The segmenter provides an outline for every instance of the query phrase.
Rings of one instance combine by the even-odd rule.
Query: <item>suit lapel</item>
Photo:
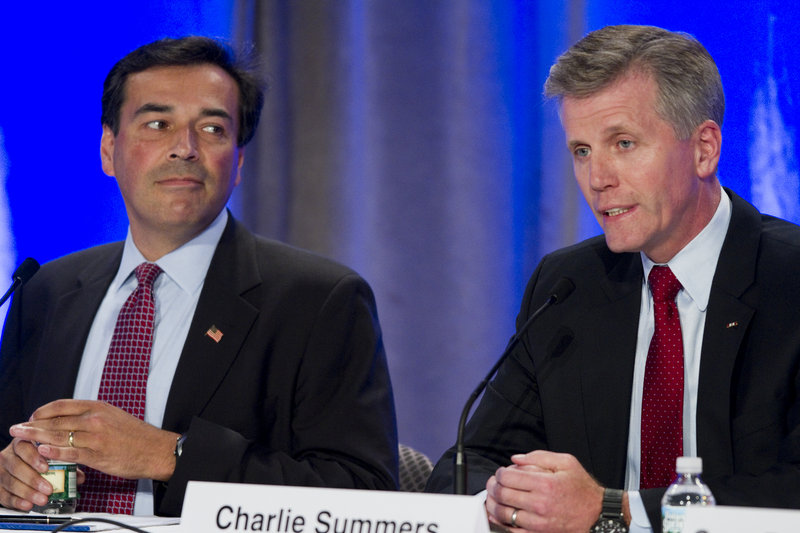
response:
[[[622,487],[626,465],[629,416],[623,416],[630,411],[631,391],[637,336],[638,318],[641,299],[642,267],[638,254],[622,254],[601,285],[605,298],[600,304],[590,309],[583,319],[583,329],[589,333],[587,340],[591,349],[582,350],[583,358],[581,365],[581,383],[588,451],[591,458],[591,470],[601,481]]]
[[[38,385],[32,389],[31,405],[38,406],[58,398],[69,398],[73,395],[75,383],[88,334],[98,308],[119,267],[122,253],[122,243],[115,243],[110,250],[107,261],[97,261],[90,264],[78,275],[74,289],[61,296],[54,304],[53,317],[43,335],[40,364],[36,365],[34,382]],[[58,368],[61,372],[54,372],[52,368]]]
[[[732,213],[730,225],[721,251],[712,285],[704,334],[699,376],[697,416],[697,435],[698,455],[704,458],[704,470],[720,474],[732,473],[733,460],[730,427],[731,414],[730,407],[732,377],[737,356],[755,310],[741,301],[742,294],[755,282],[757,256],[761,227],[760,215],[753,207],[727,189],[732,202]]]
[[[239,352],[258,314],[258,309],[243,297],[244,293],[261,283],[255,256],[255,246],[253,236],[240,227],[231,216],[212,259],[170,390],[162,426],[166,429],[186,431],[193,415],[201,413]],[[218,342],[206,333],[213,327],[223,334]]]

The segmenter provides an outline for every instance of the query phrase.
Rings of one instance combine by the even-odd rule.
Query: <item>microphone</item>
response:
[[[40,266],[36,260],[30,257],[28,257],[19,265],[12,275],[13,282],[6,292],[0,299],[0,306],[2,306],[16,290],[26,283],[39,270]]]
[[[456,444],[456,453],[454,459],[454,494],[465,495],[467,484],[467,470],[466,457],[464,453],[464,431],[468,415],[474,403],[486,387],[489,381],[499,368],[502,363],[512,351],[521,339],[523,334],[528,328],[547,308],[564,300],[574,291],[575,285],[569,278],[563,277],[558,280],[550,291],[550,295],[542,306],[535,311],[512,337],[505,349],[488,373],[472,393],[463,408],[459,422]]]

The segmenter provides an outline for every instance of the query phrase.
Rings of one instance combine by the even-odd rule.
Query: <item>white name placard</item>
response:
[[[686,510],[683,532],[688,533],[800,533],[800,511],[783,509],[776,509],[724,506],[704,507],[688,506]]]
[[[187,488],[182,513],[180,530],[187,533],[232,533],[247,532],[292,533],[488,533],[489,529],[482,499],[477,497],[417,493],[297,487],[226,483],[190,482]]]

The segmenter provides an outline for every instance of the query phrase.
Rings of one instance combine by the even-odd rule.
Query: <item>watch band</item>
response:
[[[628,528],[625,522],[622,509],[623,495],[623,491],[618,489],[611,489],[605,488],[603,497],[601,514],[596,522],[591,529],[591,533],[628,533]]]
[[[603,495],[601,516],[605,518],[622,518],[623,514],[622,510],[623,494],[624,490],[606,488]]]

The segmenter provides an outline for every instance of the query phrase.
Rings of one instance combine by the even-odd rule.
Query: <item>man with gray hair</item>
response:
[[[577,286],[569,299],[552,308],[528,329],[490,386],[465,431],[470,492],[487,491],[486,506],[490,521],[520,531],[661,531],[660,500],[674,476],[677,456],[702,456],[705,479],[720,504],[778,507],[800,507],[800,334],[800,281],[787,266],[800,262],[800,227],[761,213],[717,181],[725,100],[718,70],[707,50],[691,36],[653,27],[613,25],[588,34],[557,60],[544,87],[548,97],[556,99],[579,186],[605,234],[547,255],[530,279],[517,321],[518,329],[546,299],[559,278],[568,277]],[[428,484],[431,490],[446,491],[451,484],[451,449],[439,463]]]

